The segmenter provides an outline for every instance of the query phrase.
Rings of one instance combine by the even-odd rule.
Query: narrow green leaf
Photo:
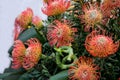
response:
[[[32,28],[28,29],[21,34],[19,34],[21,35],[17,38],[24,42],[31,38],[38,38],[43,44],[45,41],[45,40],[42,35],[44,34],[41,34],[38,32],[37,31],[34,27],[30,27]]]
[[[18,79],[20,75],[24,73],[25,71],[22,69],[15,70],[10,68],[9,68],[5,69],[5,70],[3,74],[0,74],[0,79],[7,80],[13,80]]]
[[[0,74],[0,79],[2,79],[9,76],[13,74],[14,73],[2,73],[4,74]]]
[[[66,71],[63,71],[49,78],[51,79],[48,80],[68,80],[68,70],[64,70]]]
[[[21,76],[20,77],[18,80],[30,80],[29,74],[26,73]]]

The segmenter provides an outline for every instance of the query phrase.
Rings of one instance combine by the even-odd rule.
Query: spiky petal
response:
[[[68,0],[47,0],[47,4],[45,1],[44,6],[42,9],[42,12],[48,16],[58,15],[65,12],[70,6],[70,1]]]
[[[119,45],[119,42],[116,42],[114,43],[111,37],[107,36],[106,36],[103,34],[99,34],[99,32],[95,31],[93,31],[93,32],[89,34],[86,38],[85,42],[85,46],[87,50],[92,56],[97,57],[106,57],[110,55],[115,53],[118,49]]]
[[[41,28],[43,24],[42,25],[42,21],[38,16],[34,16],[32,20],[32,24],[34,24],[37,29],[40,29]]]
[[[24,60],[23,59],[24,63],[23,61],[23,67],[28,70],[29,69],[35,66],[38,62],[40,58],[41,52],[42,54],[41,49],[42,49],[41,46],[40,42],[36,39],[35,38],[31,38],[31,39],[26,42],[26,43],[28,47],[26,50]]]
[[[110,18],[112,15],[113,17],[112,10],[114,10],[116,6],[116,4],[115,0],[104,0],[103,4],[102,2],[100,9],[101,8],[102,13],[105,19],[106,18]]]
[[[98,66],[94,64],[92,59],[90,58],[88,58],[84,56],[82,57],[80,57],[78,61],[76,61],[74,66],[71,66],[68,72],[69,76],[69,79],[72,80],[98,80],[99,78],[99,71],[98,73],[99,67]]]
[[[25,51],[26,49],[24,45],[20,40],[16,40],[14,44],[14,47],[12,53],[12,57],[13,59],[12,64],[12,68],[17,69],[21,67],[22,67],[23,60],[25,53]]]
[[[15,24],[14,31],[14,41],[18,39],[19,35],[19,34],[24,30]]]
[[[99,23],[101,23],[102,19],[102,14],[99,8],[97,3],[91,4],[93,3],[87,3],[83,5],[82,8],[83,12],[84,12],[80,17],[80,18],[83,24],[84,22],[85,26],[85,31],[89,31],[90,28],[95,28],[93,27]]]
[[[55,24],[57,25],[53,25],[49,27],[47,35],[47,39],[48,39],[51,46],[61,47],[62,46],[70,46],[72,41],[74,40],[73,37],[75,30],[72,29],[74,28],[70,28],[69,25],[65,24],[66,23],[62,23],[59,21],[55,21]]]

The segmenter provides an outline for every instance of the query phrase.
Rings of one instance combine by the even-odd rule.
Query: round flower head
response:
[[[112,15],[112,10],[114,10],[116,6],[115,1],[116,0],[104,0],[103,4],[102,2],[100,9],[101,8],[102,13],[105,19],[106,18],[110,18]]]
[[[35,66],[38,62],[40,58],[41,52],[41,45],[39,41],[35,38],[33,38],[29,39],[26,43],[26,45],[29,47],[26,49],[22,41],[18,40],[15,41],[14,47],[12,53],[13,62],[12,63],[12,68],[17,69],[21,67],[25,68],[27,70]]]
[[[28,70],[29,69],[35,66],[38,62],[40,58],[41,52],[42,54],[41,49],[42,49],[41,46],[40,42],[36,39],[34,38],[32,38],[26,42],[26,44],[28,47],[26,50],[24,59],[23,60],[23,67]]]
[[[44,7],[42,8],[42,12],[47,15],[49,16],[58,15],[65,12],[70,6],[70,1],[66,0],[47,0],[47,4],[45,1],[44,3]]]
[[[38,16],[34,16],[32,20],[32,22],[38,30],[39,29],[41,28],[43,24],[42,25],[42,21]]]
[[[102,14],[97,4],[93,4],[89,3],[88,4],[84,4],[82,7],[82,9],[84,13],[80,16],[82,23],[85,23],[85,31],[88,31],[90,28],[91,26],[93,29],[94,25],[95,25],[101,22],[102,20]]]
[[[55,44],[56,47],[67,46],[71,45],[72,40],[73,42],[73,37],[75,30],[74,28],[70,28],[67,24],[59,22],[60,21],[55,21],[55,24],[57,25],[51,25],[48,30],[47,37],[48,40],[51,46],[54,46]]]
[[[18,40],[17,39],[19,35],[24,29],[28,28],[29,23],[32,21],[33,12],[31,8],[28,8],[22,12],[15,20],[14,34],[14,40]]]
[[[19,26],[23,28],[28,28],[28,24],[32,21],[33,13],[32,9],[30,8],[28,8],[25,10],[16,18],[15,23]]]
[[[85,46],[87,50],[92,56],[97,57],[107,57],[109,55],[113,54],[117,51],[119,46],[119,42],[116,42],[114,43],[111,37],[107,36],[106,36],[103,34],[99,34],[99,32],[95,31],[94,31],[91,33],[86,37]]]
[[[23,60],[25,53],[25,51],[26,49],[24,45],[20,40],[16,40],[14,44],[14,47],[12,53],[12,57],[13,59],[12,64],[12,68],[17,69],[21,67],[22,67]]]
[[[92,59],[90,58],[88,58],[84,56],[85,57],[80,57],[78,61],[76,61],[74,66],[71,66],[69,70],[68,69],[69,79],[72,80],[98,80],[99,78],[99,72],[97,72],[99,69],[99,67],[94,64]]]

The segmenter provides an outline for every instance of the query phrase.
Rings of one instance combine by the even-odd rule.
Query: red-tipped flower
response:
[[[94,27],[94,26],[102,21],[102,15],[101,11],[96,3],[95,4],[87,3],[89,4],[84,4],[82,8],[82,9],[84,13],[80,16],[82,23],[85,23],[85,31],[89,31],[89,29]]]
[[[31,39],[26,42],[26,43],[28,47],[26,50],[25,55],[23,62],[23,66],[25,69],[29,69],[35,66],[38,62],[40,58],[40,56],[42,52],[40,51],[42,51],[41,48],[42,50],[40,42],[36,39],[35,38],[31,38]]]
[[[14,35],[14,40],[16,40],[21,32],[25,29],[28,28],[29,23],[31,23],[33,15],[33,12],[31,8],[28,8],[22,12],[15,20],[15,24]]]
[[[54,45],[58,47],[64,46],[68,46],[72,44],[70,43],[74,40],[73,37],[75,30],[75,29],[68,27],[70,26],[64,23],[59,22],[61,21],[55,21],[55,24],[57,25],[51,25],[50,28],[52,29],[48,29],[48,32],[47,37],[51,46],[55,46]]]
[[[70,6],[70,1],[68,0],[47,0],[47,4],[45,1],[44,6],[42,9],[42,12],[47,15],[49,16],[58,15],[65,12]]]
[[[112,10],[114,10],[116,6],[116,4],[115,0],[104,0],[104,1],[101,5],[101,10],[104,17],[105,18],[110,18],[112,15],[113,17]]]
[[[92,56],[97,57],[106,57],[110,55],[115,53],[118,49],[119,45],[119,42],[116,42],[114,43],[111,37],[107,36],[106,36],[103,34],[99,34],[99,32],[95,31],[94,31],[91,33],[86,37],[85,46],[87,50]]]
[[[30,8],[28,8],[22,12],[16,19],[16,21],[15,21],[17,25],[23,28],[28,28],[28,24],[32,21],[33,13],[32,9]]]
[[[38,16],[34,16],[32,20],[32,22],[38,30],[39,29],[41,28],[43,24],[42,25],[42,21]]]
[[[25,47],[23,43],[24,42],[22,42],[19,40],[15,41],[14,47],[12,53],[13,62],[12,63],[12,68],[17,69],[21,67],[25,68],[27,70],[35,66],[38,62],[40,58],[41,52],[42,54],[41,49],[41,45],[39,41],[35,38],[33,38],[29,39],[26,43],[27,47],[28,46],[27,50]]]
[[[12,53],[12,57],[13,59],[12,64],[12,68],[17,69],[21,67],[22,67],[23,60],[25,53],[25,51],[26,49],[24,45],[20,40],[16,40],[14,44],[14,47]]]
[[[71,66],[68,72],[70,80],[98,80],[99,78],[99,71],[98,73],[99,67],[98,66],[94,64],[92,59],[90,58],[84,57],[80,57],[78,61],[76,61],[74,66]]]

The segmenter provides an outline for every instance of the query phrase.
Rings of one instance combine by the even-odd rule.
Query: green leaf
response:
[[[64,70],[66,71],[63,71],[49,78],[51,79],[48,80],[68,80],[68,70]]]
[[[0,74],[0,79],[7,80],[13,80],[18,79],[21,75],[22,74],[25,72],[23,69],[13,70],[15,69],[8,68],[6,69],[5,70],[3,74]]]
[[[31,38],[37,38],[42,42],[40,43],[45,43],[46,40],[44,39],[42,35],[44,35],[40,33],[33,27],[32,27],[28,29],[21,34],[19,34],[21,35],[17,38],[24,42]]]
[[[13,74],[14,73],[2,73],[4,74],[0,74],[0,79],[2,79]]]
[[[18,80],[30,80],[29,74],[26,73],[22,75]]]

